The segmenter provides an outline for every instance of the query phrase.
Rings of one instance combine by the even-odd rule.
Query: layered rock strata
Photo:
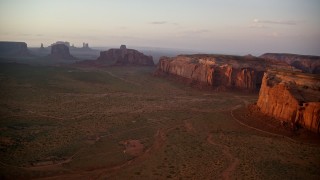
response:
[[[267,53],[260,56],[260,57],[270,61],[277,62],[284,62],[294,67],[295,68],[299,69],[303,72],[316,74],[320,74],[320,56],[301,55],[291,54],[271,53]]]
[[[104,51],[100,52],[100,55],[95,63],[99,64],[112,65],[137,65],[150,66],[154,66],[154,64],[152,56],[147,56],[140,52],[136,50],[132,49],[127,49],[125,45],[120,45],[122,46],[118,49],[109,49],[108,51]]]
[[[264,75],[257,104],[261,112],[267,115],[272,116],[284,122],[288,122],[295,127],[301,126],[311,131],[319,133],[320,131],[320,76],[316,75],[306,74],[297,72],[268,70]]]
[[[267,66],[267,64],[263,59],[252,57],[233,56],[221,55],[211,55],[199,54],[197,55],[180,55],[176,57],[171,58],[165,57],[160,58],[155,75],[173,75],[185,78],[198,83],[209,86],[217,88],[223,87],[225,88],[246,90],[251,91],[257,91],[260,87],[263,74]]]

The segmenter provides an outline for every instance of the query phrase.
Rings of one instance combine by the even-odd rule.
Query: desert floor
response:
[[[156,69],[145,67],[119,67],[97,68],[58,67],[33,66],[17,64],[1,64],[0,71],[0,178],[14,179],[29,178],[60,179],[206,179],[320,179],[320,146],[308,144],[276,132],[269,133],[246,125],[247,122],[241,121],[241,108],[253,103],[257,100],[258,94],[227,92],[218,92],[211,90],[199,90],[166,78],[154,77],[151,73]]]

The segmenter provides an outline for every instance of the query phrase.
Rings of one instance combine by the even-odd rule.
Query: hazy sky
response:
[[[257,55],[266,52],[282,52],[320,55],[320,0],[0,0],[0,41],[22,41],[27,42],[29,46],[40,46],[41,42],[46,46],[58,40],[68,41],[80,47],[83,42],[88,42],[90,46],[118,46],[123,43],[129,46],[161,47],[187,49],[212,53],[245,54],[251,53]]]

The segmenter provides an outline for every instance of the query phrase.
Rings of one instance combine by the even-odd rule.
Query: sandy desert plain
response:
[[[257,101],[258,93],[251,94],[236,92],[219,92],[194,88],[176,81],[153,76],[154,67],[113,67],[97,68],[33,66],[13,63],[3,63],[0,67],[0,144],[0,179],[7,179],[155,179],[320,179],[320,146],[304,142],[298,139],[276,132],[278,128],[274,128],[273,134],[247,126],[240,119],[246,116],[244,107]]]

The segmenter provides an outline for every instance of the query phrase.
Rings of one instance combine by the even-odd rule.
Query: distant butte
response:
[[[71,55],[69,49],[69,47],[64,44],[54,44],[53,46],[52,44],[51,50],[51,54],[49,56],[50,58],[59,59],[71,60],[75,60],[76,58]]]
[[[119,49],[109,49],[108,51],[104,51],[100,52],[100,55],[97,60],[96,63],[100,64],[113,65],[133,65],[150,66],[154,66],[154,64],[152,56],[147,56],[140,52],[136,50],[132,49],[127,49],[125,45],[121,45]]]

